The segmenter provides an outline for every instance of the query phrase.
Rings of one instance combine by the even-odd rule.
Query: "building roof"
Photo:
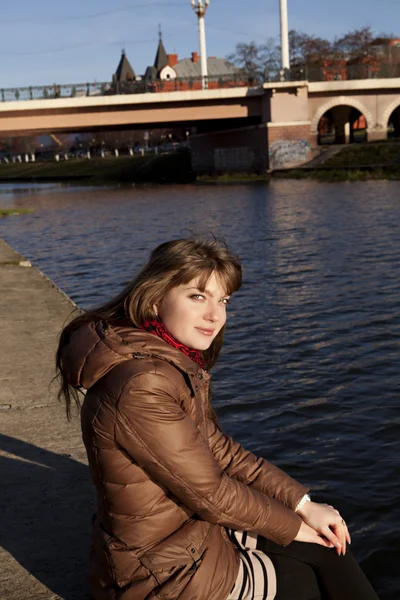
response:
[[[115,74],[113,78],[117,81],[123,81],[135,79],[136,75],[127,58],[124,49],[122,55]]]
[[[168,57],[164,46],[162,40],[161,35],[160,33],[160,37],[156,55],[154,65],[155,68],[159,71],[168,64]]]
[[[240,69],[225,59],[213,57],[207,58],[208,76],[233,75],[240,72]],[[178,78],[201,77],[201,63],[200,58],[195,62],[190,58],[186,58],[178,62],[174,67]]]
[[[371,45],[373,46],[378,45],[397,45],[400,43],[400,39],[398,38],[376,38],[376,39],[372,41]]]
[[[150,81],[152,82],[157,80],[158,78],[158,71],[156,67],[152,66],[148,66],[147,68],[144,76],[145,80]]]

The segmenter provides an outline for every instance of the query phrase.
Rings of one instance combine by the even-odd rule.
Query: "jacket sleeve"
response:
[[[301,524],[301,518],[277,500],[268,497],[258,490],[230,477],[222,468],[211,452],[207,442],[193,422],[180,407],[178,389],[164,374],[144,373],[132,377],[126,385],[117,404],[115,427],[115,438],[117,443],[153,480],[169,490],[172,494],[206,521],[235,529],[252,531],[283,545],[290,543],[296,536]]]
[[[276,466],[262,458],[258,458],[253,454],[242,447],[240,443],[236,442],[229,436],[222,433],[210,418],[207,422],[208,434],[208,439],[211,451],[221,467],[230,477],[247,485],[277,500],[292,510],[294,510],[301,499],[309,490]]]

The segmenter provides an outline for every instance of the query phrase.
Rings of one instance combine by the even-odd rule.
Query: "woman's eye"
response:
[[[225,305],[228,305],[230,301],[230,298],[224,298],[220,301]]]
[[[203,300],[204,298],[205,297],[201,294],[193,294],[189,297],[193,299]]]

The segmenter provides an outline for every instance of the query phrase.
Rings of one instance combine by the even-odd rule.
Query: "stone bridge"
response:
[[[399,124],[400,90],[400,78],[394,79],[370,79],[364,80],[308,83],[308,92],[309,114],[311,125],[311,135],[318,135],[318,127],[321,117],[329,111],[342,107],[352,108],[365,117],[367,128],[368,141],[386,139],[390,120],[396,132],[400,135]],[[335,124],[351,124],[351,120],[341,117],[334,119]]]
[[[192,128],[191,144],[195,167],[200,170],[209,170],[245,167],[260,170],[295,164],[306,161],[311,149],[318,145],[322,117],[328,115],[337,144],[353,140],[353,124],[362,116],[366,125],[366,134],[369,141],[386,139],[390,123],[395,135],[400,136],[400,78],[318,82],[302,81],[267,83],[258,88],[243,88],[118,95],[16,101],[0,103],[0,136],[22,135],[46,132],[69,132],[135,128],[180,127]]]

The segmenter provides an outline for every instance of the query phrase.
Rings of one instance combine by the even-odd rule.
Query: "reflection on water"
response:
[[[313,182],[278,181],[266,186],[203,186],[108,188],[46,186],[1,188],[0,206],[34,207],[35,213],[0,220],[0,235],[46,273],[80,305],[86,307],[110,297],[136,272],[155,245],[189,230],[224,236],[230,247],[242,257],[245,283],[230,304],[227,336],[223,356],[215,369],[214,398],[225,429],[253,450],[275,461],[297,478],[311,486],[317,498],[335,503],[352,527],[355,552],[384,600],[399,600],[400,591],[397,574],[400,526],[400,438],[399,396],[400,182],[374,182],[351,184],[321,184]]]

